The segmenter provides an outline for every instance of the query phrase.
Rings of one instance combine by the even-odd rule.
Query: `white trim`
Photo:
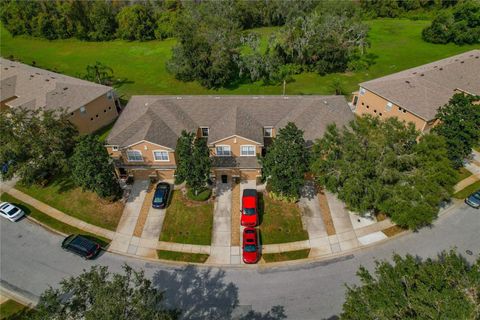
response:
[[[139,150],[126,150],[127,161],[130,162],[144,162],[143,155],[141,151]],[[130,160],[129,156],[128,155],[129,152],[135,152],[140,153],[140,155],[142,159],[140,160]]]
[[[215,148],[215,155],[220,157],[227,156],[231,156],[232,152],[231,151],[231,146],[229,145],[216,145]],[[228,147],[229,154],[228,155],[222,154],[218,154],[217,149],[219,147]]]
[[[240,145],[240,156],[249,157],[256,156],[256,147],[253,145]],[[242,148],[245,147],[253,147],[253,152],[254,150],[253,154],[242,154]]]
[[[119,151],[119,146],[117,145],[112,145],[112,147],[111,145],[112,151],[116,151],[114,152]]]
[[[239,138],[246,139],[244,140],[250,141],[258,145],[263,146],[263,144],[253,140],[246,138],[242,136],[237,135],[234,135],[230,136],[220,139],[216,141],[211,142],[208,144],[212,145],[217,144],[215,143],[219,142],[236,137]]]
[[[273,138],[273,129],[275,129],[271,126],[264,126],[263,129],[263,137],[269,138]],[[270,129],[271,131],[271,135],[269,136],[265,135],[265,131],[266,129]]]
[[[145,140],[141,140],[137,142],[127,146],[121,148],[124,149],[125,149],[136,145],[142,143],[149,143],[153,145],[155,145],[168,150],[170,151],[174,151],[174,149],[164,146],[158,144]]]
[[[165,150],[152,150],[153,160],[156,162],[167,162],[171,161],[169,159],[169,151]],[[167,160],[157,160],[155,156],[155,152],[165,152],[167,155]]]

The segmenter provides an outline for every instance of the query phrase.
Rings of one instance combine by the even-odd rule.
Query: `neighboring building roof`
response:
[[[475,95],[480,95],[480,50],[473,50],[458,55],[386,76],[369,81],[360,83],[360,87],[364,88],[415,114],[428,121],[434,119],[438,108],[446,104],[457,89]]]
[[[304,131],[305,140],[311,145],[315,139],[320,138],[330,123],[335,123],[339,126],[346,125],[354,116],[343,96],[179,96],[133,96],[125,108],[112,129],[107,139],[108,144],[125,147],[144,140],[174,149],[182,130],[193,131],[200,127],[210,127],[208,142],[213,143],[219,140],[235,135],[263,144],[263,127],[281,128],[291,121]]]
[[[110,87],[79,79],[60,74],[2,58],[0,58],[1,81],[0,90],[0,101],[4,101],[10,99],[6,104],[12,108],[21,107],[32,109],[44,108],[47,109],[55,109],[64,108],[68,111],[73,111],[79,108],[112,90]]]

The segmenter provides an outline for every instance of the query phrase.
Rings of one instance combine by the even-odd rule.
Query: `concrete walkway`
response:
[[[117,227],[116,232],[110,245],[110,250],[122,253],[136,254],[141,238],[133,236],[136,225],[147,191],[149,184],[149,180],[140,180],[136,179],[133,184],[130,194],[124,208],[122,216]]]
[[[210,256],[207,261],[207,263],[211,263],[230,264],[231,228],[231,183],[222,183],[218,182],[216,188],[216,197],[214,207],[212,235],[212,240]]]

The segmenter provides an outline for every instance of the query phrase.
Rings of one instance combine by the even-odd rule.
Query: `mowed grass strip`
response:
[[[77,228],[64,223],[58,220],[53,218],[46,214],[29,205],[6,193],[2,193],[0,197],[1,202],[7,202],[11,203],[20,208],[24,211],[26,215],[31,217],[43,224],[55,230],[67,235],[72,234],[79,234],[84,235],[99,243],[103,247],[107,246],[111,240],[102,237],[91,233],[86,232]]]
[[[458,177],[458,182],[459,182],[467,178],[473,174],[473,173],[468,170],[464,167],[462,167],[458,169],[459,179]]]
[[[292,242],[306,240],[308,239],[308,235],[307,231],[303,229],[300,210],[296,203],[289,203],[272,199],[267,195],[259,192],[259,207],[260,219],[261,241],[262,244],[272,244]]]
[[[290,252],[275,253],[263,254],[262,256],[265,261],[265,262],[269,263],[273,262],[277,262],[293,260],[304,259],[308,258],[309,253],[311,249],[301,249],[303,250],[289,251]]]
[[[208,259],[209,255],[207,254],[192,253],[188,253],[172,251],[161,250],[157,250],[157,255],[159,259],[188,262],[199,263],[203,263]]]
[[[210,245],[211,241],[213,221],[213,202],[200,203],[192,203],[185,199],[180,190],[174,190],[169,205],[166,210],[165,218],[159,241],[203,245]]]
[[[120,79],[120,83],[117,87],[118,92],[127,98],[135,94],[169,94],[173,95],[186,94],[249,94],[253,95],[266,94],[282,94],[282,85],[264,85],[260,82],[252,83],[241,83],[217,90],[209,90],[200,86],[198,82],[184,82],[177,80],[166,69],[166,62],[171,58],[171,49],[176,43],[175,39],[142,42],[117,40],[104,42],[88,42],[75,39],[57,40],[52,41],[25,36],[12,37],[2,25],[0,47],[1,55],[6,58],[12,56],[28,64],[35,62],[37,66],[73,76],[79,76],[85,73],[85,66],[100,61],[114,69],[115,78]],[[468,45],[460,46],[453,44],[444,45],[428,43],[422,40],[421,35],[422,29],[430,24],[430,21],[401,19],[377,19],[365,22],[370,26],[369,37],[370,47],[367,51],[376,56],[375,63],[367,70],[359,72],[336,73],[323,76],[313,72],[293,76],[294,80],[286,85],[286,94],[334,94],[332,85],[335,78],[340,81],[344,94],[349,95],[353,91],[358,90],[358,83],[447,57],[480,47],[480,45]],[[252,29],[260,35],[261,49],[265,50],[270,35],[279,31],[278,27]],[[249,50],[243,50],[245,54]]]
[[[19,320],[28,319],[33,316],[34,311],[26,306],[20,303],[10,299],[4,302],[0,306],[0,320]]]
[[[46,204],[47,204],[71,216],[91,224],[110,230],[115,231],[122,214],[124,206],[122,202],[110,202],[99,197],[95,193],[88,191],[84,191],[80,188],[76,186],[68,176],[56,177],[51,183],[44,187],[38,185],[26,186],[20,184],[16,184],[15,188]]]
[[[473,193],[479,190],[480,190],[480,181],[476,181],[476,182],[459,191],[452,196],[455,198],[460,199],[464,199],[471,195]]]

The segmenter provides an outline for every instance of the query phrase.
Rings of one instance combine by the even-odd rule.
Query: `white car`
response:
[[[21,209],[9,203],[5,202],[1,203],[0,204],[0,215],[5,218],[13,222],[17,221],[18,220],[24,216],[26,214]]]

